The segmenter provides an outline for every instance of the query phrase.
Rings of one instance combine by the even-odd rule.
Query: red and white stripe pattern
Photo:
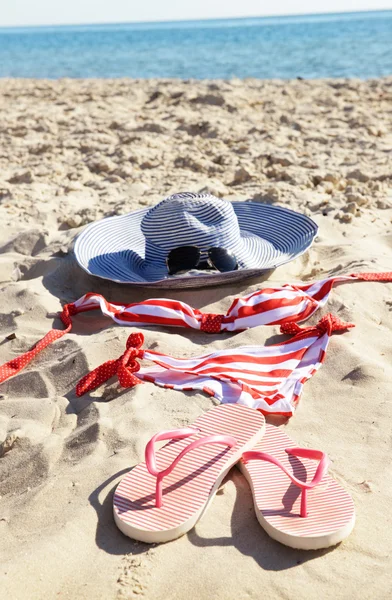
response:
[[[387,273],[362,273],[336,277],[301,286],[287,284],[280,287],[266,288],[235,300],[225,315],[203,313],[182,302],[168,299],[151,299],[139,303],[125,305],[107,302],[102,295],[91,293],[85,295],[73,303],[65,305],[59,316],[67,328],[63,330],[54,329],[38,342],[33,349],[1,366],[0,367],[0,383],[19,372],[47,346],[72,330],[72,316],[82,312],[100,310],[102,314],[109,317],[116,323],[126,326],[145,326],[154,325],[192,328],[211,333],[227,331],[234,332],[262,325],[275,325],[290,322],[300,322],[306,319],[327,302],[333,284],[354,281],[375,281],[392,282],[392,272]]]
[[[223,403],[238,403],[258,409],[264,414],[271,414],[291,417],[300,398],[304,384],[320,367],[325,357],[330,335],[333,331],[345,329],[354,325],[341,322],[331,315],[326,315],[317,326],[302,329],[297,326],[296,330],[283,326],[282,331],[288,333],[297,333],[294,337],[282,343],[269,346],[249,346],[220,351],[198,357],[181,359],[172,357],[148,350],[143,350],[143,358],[154,362],[159,368],[153,367],[141,368],[136,377],[163,387],[181,391],[199,390],[216,398]],[[328,327],[329,320],[333,320],[333,325]]]
[[[308,516],[300,517],[301,501],[301,489],[290,481],[289,477],[277,466],[263,460],[251,460],[245,463],[241,461],[238,465],[249,481],[253,492],[256,513],[261,524],[272,537],[285,544],[296,548],[311,549],[323,548],[338,543],[351,532],[355,520],[353,499],[330,475],[326,474],[318,485],[307,492]],[[253,451],[266,453],[277,459],[298,479],[310,483],[319,464],[312,460],[290,456],[284,450],[297,446],[282,430],[271,425],[267,425],[265,434],[260,442],[254,447]]]
[[[182,302],[168,299],[150,299],[139,303],[124,305],[107,302],[101,295],[89,293],[72,304],[76,313],[93,310],[100,310],[102,314],[113,319],[116,323],[129,326],[152,325],[186,327],[213,333],[227,331],[239,331],[262,325],[274,325],[286,322],[300,322],[305,320],[326,303],[333,284],[356,281],[367,281],[392,282],[392,272],[388,273],[363,273],[331,278],[305,285],[286,284],[281,287],[264,288],[241,298],[235,299],[225,315],[219,315],[204,313]]]
[[[144,461],[131,470],[119,484],[114,495],[114,512],[116,523],[123,532],[131,537],[148,542],[155,542],[169,541],[188,531],[196,522],[225,474],[238,461],[245,450],[253,447],[262,436],[265,424],[263,416],[257,411],[236,405],[222,405],[209,410],[197,419],[193,425],[199,432],[185,439],[170,441],[156,453],[157,466],[159,470],[167,468],[185,448],[195,441],[210,436],[221,435],[235,437],[236,445],[231,448],[218,445],[204,445],[184,455],[172,471],[163,480],[163,501],[161,507],[157,507],[155,501],[156,477],[149,472]]]
[[[345,323],[328,313],[315,327],[301,328],[296,323],[287,323],[280,328],[283,333],[294,334],[295,337],[279,344],[268,346],[249,346],[217,352],[193,358],[176,358],[150,350],[141,349],[144,339],[141,333],[129,335],[125,353],[118,359],[107,361],[82,378],[76,387],[76,393],[80,396],[97,388],[110,378],[117,374],[120,384],[125,387],[132,387],[142,380],[167,388],[185,391],[198,390],[215,397],[223,403],[239,403],[259,410],[265,414],[274,414],[290,417],[293,413],[302,391],[304,383],[318,370],[324,359],[330,335],[335,331],[353,327],[353,324]],[[141,368],[137,359],[146,359],[154,363],[155,367]]]

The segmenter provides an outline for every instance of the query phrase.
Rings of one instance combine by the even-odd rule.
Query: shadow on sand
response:
[[[228,476],[233,482],[236,488],[236,499],[231,519],[231,537],[204,538],[197,533],[197,526],[187,534],[189,541],[196,547],[202,548],[216,546],[233,546],[244,555],[253,558],[262,569],[276,571],[286,570],[322,556],[330,552],[333,548],[314,551],[306,551],[289,548],[275,541],[266,534],[260,525],[255,515],[251,491],[245,479],[237,469],[233,467]],[[110,554],[119,555],[128,554],[137,555],[147,552],[153,545],[132,540],[121,533],[114,523],[113,514],[113,496],[115,487],[114,485],[101,502],[99,498],[101,492],[115,480],[125,475],[130,469],[125,469],[118,472],[101,484],[89,497],[90,503],[97,512],[98,521],[96,533],[96,542],[99,548]]]
[[[233,546],[242,554],[253,558],[261,568],[266,570],[279,571],[286,570],[322,556],[329,552],[334,548],[312,551],[297,550],[283,545],[269,537],[260,525],[255,514],[251,491],[247,482],[238,469],[233,468],[228,477],[233,481],[236,488],[236,499],[231,519],[231,537],[208,539],[198,536],[197,527],[187,534],[192,544],[198,547],[221,546]]]

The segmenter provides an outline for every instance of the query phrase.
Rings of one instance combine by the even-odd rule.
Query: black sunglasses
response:
[[[169,274],[173,275],[183,271],[188,271],[195,268],[202,270],[207,269],[215,269],[221,272],[228,272],[239,269],[236,257],[231,251],[224,248],[216,247],[211,247],[207,253],[207,260],[201,262],[201,250],[195,246],[181,246],[171,250],[168,254],[166,261]]]

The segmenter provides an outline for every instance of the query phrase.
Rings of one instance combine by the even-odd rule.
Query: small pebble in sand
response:
[[[232,185],[238,185],[246,182],[252,179],[252,175],[248,170],[243,167],[241,167],[235,171],[234,177],[232,183]]]
[[[345,213],[339,212],[335,217],[335,219],[339,220],[342,223],[347,223],[345,224],[351,223],[353,216],[353,214],[351,213]]]
[[[391,208],[392,208],[392,202],[390,202],[383,200],[377,200],[376,205],[378,209],[385,210]]]
[[[340,176],[338,174],[328,173],[324,176],[324,181],[326,181],[332,183],[333,185],[337,185],[338,184],[340,180]]]
[[[33,176],[31,171],[24,171],[19,173],[18,173],[11,177],[8,181],[12,184],[29,184],[33,182]]]
[[[19,438],[17,434],[13,432],[8,434],[5,439],[1,444],[0,442],[0,457],[4,456],[5,454],[11,450]]]
[[[358,205],[353,201],[354,202],[349,202],[345,207],[344,209],[347,213],[356,214],[358,210]]]
[[[116,167],[115,163],[109,159],[102,156],[93,159],[87,163],[89,170],[93,173],[108,173],[115,169]]]
[[[64,221],[66,225],[70,228],[76,228],[82,225],[82,218],[80,215],[76,214],[69,217]]]
[[[347,174],[347,178],[357,180],[361,182],[366,182],[370,179],[368,175],[361,170],[359,169],[355,169]]]

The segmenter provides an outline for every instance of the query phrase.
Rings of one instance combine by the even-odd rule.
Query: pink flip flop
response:
[[[296,447],[293,441],[281,429],[267,424],[264,437],[252,451],[245,452],[238,466],[247,479],[252,489],[256,515],[261,525],[272,538],[287,546],[299,549],[319,549],[335,545],[347,537],[352,531],[355,521],[355,512],[352,498],[327,472],[330,462],[326,454],[320,451]]]
[[[203,515],[226,474],[240,459],[244,452],[253,448],[263,435],[265,426],[264,416],[255,409],[236,404],[222,404],[210,410],[197,419],[191,427],[158,433],[147,444],[145,454],[145,462],[139,464],[128,473],[117,487],[114,496],[114,518],[117,525],[123,533],[134,539],[150,543],[159,543],[173,540],[189,531]],[[155,441],[172,440],[155,453],[154,447]]]

